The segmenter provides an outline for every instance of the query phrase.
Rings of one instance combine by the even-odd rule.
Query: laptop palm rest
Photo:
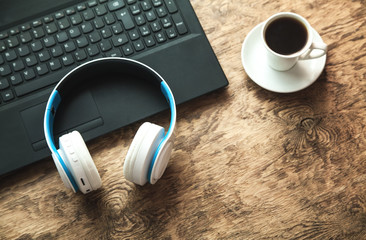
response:
[[[56,138],[71,129],[75,129],[83,132],[99,126],[103,124],[103,121],[90,91],[88,90],[83,90],[62,102],[56,116],[54,134],[55,132]],[[46,102],[27,109],[21,112],[22,119],[27,132],[34,149],[39,150],[46,147],[46,144],[44,140],[43,125],[43,119],[46,103]]]

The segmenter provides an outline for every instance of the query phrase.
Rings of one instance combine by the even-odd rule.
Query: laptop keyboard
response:
[[[101,57],[130,57],[136,54],[166,43],[188,33],[188,29],[174,0],[90,0],[45,16],[2,32],[0,32],[0,107],[43,88],[56,84],[66,73],[76,66],[89,60]]]

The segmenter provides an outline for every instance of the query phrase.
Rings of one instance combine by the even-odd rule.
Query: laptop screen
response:
[[[0,0],[0,29],[2,30],[9,27],[14,23],[18,23],[19,24],[21,20],[31,20],[34,15],[34,17],[41,13],[56,9],[61,7],[66,6],[71,3],[77,3],[81,1],[75,0],[59,0],[55,1],[49,0]]]

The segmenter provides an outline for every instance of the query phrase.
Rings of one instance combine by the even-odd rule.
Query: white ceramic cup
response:
[[[297,14],[289,12],[281,12],[272,16],[265,21],[263,25],[261,34],[263,43],[266,49],[268,65],[272,68],[278,71],[286,71],[290,69],[300,60],[306,60],[320,57],[326,54],[327,50],[327,45],[323,42],[315,42],[313,39],[313,30],[307,20],[301,16]],[[299,50],[297,52],[286,55],[278,53],[271,49],[268,45],[266,41],[265,35],[268,27],[272,22],[280,18],[292,18],[302,23],[305,28],[307,32],[307,40],[303,47]]]

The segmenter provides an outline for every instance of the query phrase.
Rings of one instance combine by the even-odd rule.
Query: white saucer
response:
[[[249,77],[256,83],[263,88],[274,92],[285,93],[295,92],[303,89],[315,82],[322,72],[326,62],[326,55],[319,58],[308,60],[299,60],[294,67],[287,71],[281,72],[282,71],[277,71],[268,66],[265,54],[265,49],[263,44],[261,41],[261,29],[263,22],[251,30],[244,41],[242,47],[241,55],[244,68]],[[320,36],[314,28],[314,41],[322,41]]]

